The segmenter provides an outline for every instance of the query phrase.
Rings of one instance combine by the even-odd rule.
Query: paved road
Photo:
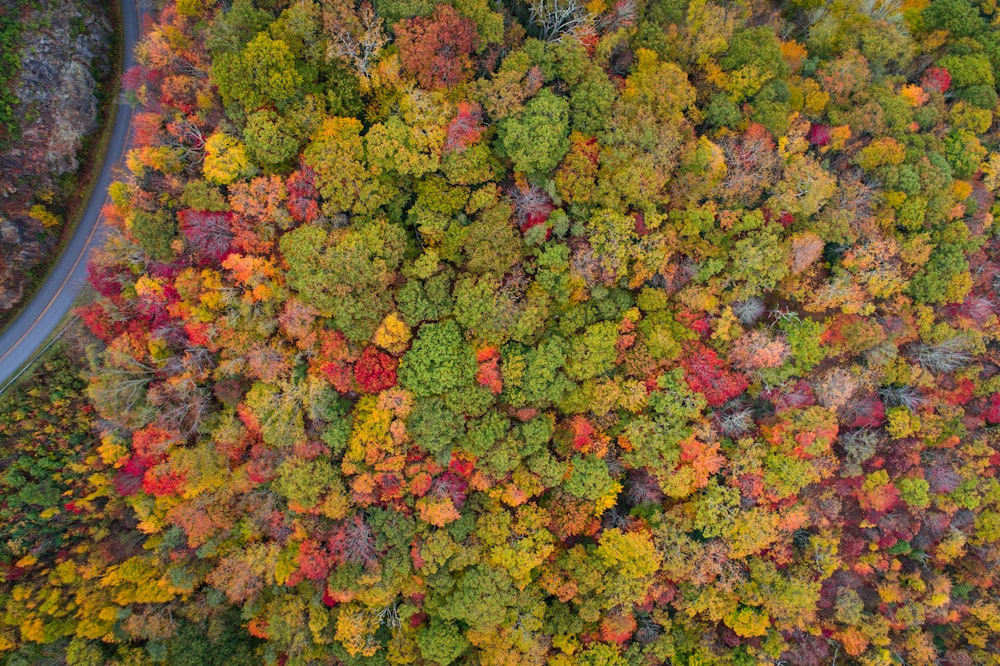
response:
[[[73,236],[45,282],[19,316],[0,338],[0,391],[23,365],[33,356],[70,310],[86,279],[87,258],[92,248],[100,245],[104,237],[104,230],[101,221],[101,210],[106,201],[108,187],[113,179],[113,172],[122,159],[127,144],[133,108],[120,102],[105,159],[93,195]],[[123,34],[124,72],[135,64],[133,50],[139,35],[139,9],[135,0],[120,0]]]

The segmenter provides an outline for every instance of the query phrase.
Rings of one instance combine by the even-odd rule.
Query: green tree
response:
[[[247,150],[255,163],[266,166],[275,166],[288,161],[298,153],[299,141],[294,128],[289,126],[281,115],[272,110],[265,109],[249,114],[243,136]]]
[[[448,666],[465,654],[471,646],[455,623],[440,620],[436,617],[431,619],[430,623],[418,630],[416,640],[423,658],[441,666]]]
[[[324,120],[304,152],[303,159],[316,173],[317,187],[324,198],[323,209],[328,215],[349,211],[370,214],[386,203],[391,189],[374,177],[365,160],[364,145],[361,134],[363,126],[357,119],[335,117]]]
[[[621,485],[610,476],[605,460],[592,456],[576,456],[572,457],[570,474],[563,485],[565,491],[575,497],[595,502],[599,500],[612,500],[621,489]]]
[[[432,601],[438,615],[446,620],[456,620],[476,629],[487,630],[495,630],[509,622],[510,616],[517,603],[517,595],[511,578],[505,571],[486,565],[480,564],[466,570],[459,576],[451,594]]]
[[[176,231],[177,227],[173,217],[168,210],[160,209],[151,213],[140,210],[135,211],[129,221],[129,232],[142,249],[154,260],[167,262],[173,259],[177,254],[172,244],[177,237]]]
[[[465,341],[461,330],[453,320],[443,322],[426,324],[420,327],[410,352],[403,358],[398,371],[400,383],[421,398],[467,389],[474,384],[477,367],[474,353]]]
[[[225,53],[216,58],[212,68],[212,77],[226,105],[239,104],[248,112],[268,106],[275,106],[280,110],[285,108],[299,95],[303,79],[295,67],[295,58],[288,46],[283,41],[271,39],[266,33],[259,33],[238,53]]]
[[[582,334],[572,337],[565,367],[566,373],[572,380],[584,380],[599,376],[613,368],[617,355],[615,344],[618,339],[618,325],[614,322],[607,321],[590,325]]]
[[[237,53],[252,39],[262,31],[266,29],[272,18],[271,14],[255,6],[254,0],[235,0],[229,10],[216,15],[207,39],[207,46],[215,56],[219,57],[227,53]]]
[[[569,103],[563,98],[557,97],[546,88],[532,99],[521,113],[505,119],[500,125],[497,136],[502,150],[511,160],[516,171],[532,175],[544,175],[554,170],[569,150]]]
[[[289,264],[288,283],[304,302],[331,317],[335,325],[352,341],[368,341],[394,305],[392,295],[388,288],[402,259],[405,246],[404,233],[400,227],[384,221],[374,221],[330,234],[315,226],[301,227],[282,237],[280,244],[282,253]]]
[[[464,440],[465,430],[465,420],[463,416],[454,412],[445,405],[444,401],[434,397],[430,397],[418,402],[407,420],[407,429],[416,445],[436,456],[447,453],[456,442]]]
[[[613,104],[616,98],[616,90],[602,69],[597,67],[590,67],[581,82],[573,87],[570,96],[570,117],[572,129],[589,136],[596,136],[606,128]]]

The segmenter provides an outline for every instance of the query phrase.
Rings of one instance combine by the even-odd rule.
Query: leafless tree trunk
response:
[[[324,30],[331,39],[331,43],[328,49],[328,58],[339,58],[350,62],[361,75],[366,76],[383,48],[389,41],[383,27],[383,19],[376,15],[371,3],[365,0],[355,12],[339,3],[328,0],[324,4],[323,14]]]
[[[559,41],[567,35],[578,38],[595,30],[590,16],[583,4],[576,0],[538,0],[530,4],[530,20],[540,27],[542,40],[552,42]]]

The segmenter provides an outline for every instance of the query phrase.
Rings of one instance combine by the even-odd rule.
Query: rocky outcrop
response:
[[[24,276],[49,254],[58,241],[58,227],[46,231],[40,221],[28,214],[30,207],[41,202],[58,211],[61,206],[60,197],[65,196],[59,177],[77,171],[84,137],[98,129],[98,79],[105,79],[111,70],[112,27],[104,1],[98,0],[46,0],[26,15],[26,25],[33,27],[22,32],[21,69],[16,85],[21,121],[19,139],[5,152],[0,153],[0,318],[22,298]]]

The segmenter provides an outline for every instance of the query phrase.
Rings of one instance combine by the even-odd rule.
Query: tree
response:
[[[321,513],[331,518],[341,518],[346,515],[348,507],[348,499],[338,475],[329,461],[321,459],[307,460],[296,457],[288,457],[277,469],[277,477],[274,483],[275,490],[287,499],[289,510],[299,513]]]
[[[417,633],[416,641],[422,657],[433,663],[447,666],[453,663],[469,649],[470,645],[458,627],[454,622],[445,622],[433,617],[429,624],[420,628]]]
[[[726,158],[728,169],[720,194],[723,199],[739,202],[744,205],[752,205],[757,202],[761,195],[778,181],[781,171],[781,165],[772,140],[761,126],[751,126],[740,140],[731,139],[721,142]]]
[[[442,395],[452,391],[459,391],[473,385],[477,370],[475,356],[471,348],[465,343],[461,331],[455,322],[450,320],[442,323],[432,323],[421,326],[410,351],[404,358],[399,369],[400,383],[419,397]]]
[[[573,130],[588,136],[596,136],[606,128],[616,96],[616,89],[602,69],[595,67],[591,67],[582,81],[570,93],[570,117]]]
[[[782,55],[779,43],[772,31],[764,27],[736,31],[729,41],[729,48],[719,61],[720,66],[729,73],[727,86],[733,99],[739,100],[757,93],[763,85],[774,78],[787,76],[789,68]]]
[[[367,347],[361,354],[354,366],[354,375],[359,387],[366,392],[375,393],[390,388],[396,384],[396,374],[397,360],[373,347]]]
[[[268,12],[255,6],[252,0],[235,0],[229,10],[216,15],[207,45],[216,55],[220,53],[235,53],[241,49],[258,34],[266,29],[272,17]]]
[[[582,4],[574,0],[535,0],[529,4],[531,21],[538,26],[541,38],[546,41],[557,41],[566,37],[581,38],[594,32],[593,18]]]
[[[574,337],[571,343],[565,367],[566,373],[571,379],[580,380],[593,378],[612,369],[617,357],[618,325],[613,322],[600,322],[589,327],[580,335]]]
[[[595,514],[601,513],[604,509],[612,506],[617,495],[621,490],[621,485],[610,476],[605,461],[595,456],[582,456],[578,455],[571,458],[570,473],[563,486],[564,490],[572,496],[588,500],[592,503]]]
[[[985,24],[976,7],[965,0],[946,0],[938,4],[924,8],[921,13],[928,29],[942,29],[947,30],[957,38],[972,37],[985,30]]]
[[[455,86],[464,82],[471,68],[472,62],[470,57],[477,39],[476,25],[448,5],[437,5],[431,17],[417,17],[404,20],[393,27],[403,67],[406,71],[415,76],[419,84],[426,89],[436,89]]]
[[[635,54],[637,62],[625,85],[615,109],[615,116],[623,121],[626,117],[633,123],[645,117],[664,124],[677,124],[682,120],[685,111],[694,104],[696,92],[682,69],[673,63],[661,62],[656,53],[647,49],[638,49]],[[649,131],[648,127],[638,126],[630,124],[615,128],[619,132],[642,135]]]
[[[624,532],[617,528],[604,531],[601,535],[595,553],[597,559],[606,575],[601,593],[604,609],[638,602],[644,595],[645,585],[660,566],[661,558],[654,545],[650,534],[642,532]]]
[[[323,29],[330,38],[327,54],[329,58],[336,57],[349,61],[362,76],[366,76],[378,57],[382,49],[388,42],[388,38],[384,31],[382,18],[376,15],[371,3],[366,1],[356,10],[346,3],[330,2],[325,4],[323,10]]]
[[[466,102],[460,102],[455,116],[448,125],[447,136],[443,147],[444,153],[461,152],[477,141],[485,128],[482,124],[482,111],[478,104],[470,104]]]
[[[928,344],[922,343],[915,346],[914,353],[916,359],[919,364],[935,373],[942,373],[951,372],[964,366],[969,360],[969,340],[961,335],[956,335],[935,344]]]
[[[710,406],[718,407],[743,392],[747,385],[746,379],[742,376],[725,369],[724,363],[713,350],[705,348],[696,350],[684,359],[685,379],[691,390],[702,393]]]
[[[218,132],[209,137],[205,144],[206,154],[203,168],[205,177],[209,182],[220,185],[228,185],[239,179],[252,175],[255,170],[247,155],[245,145],[237,139],[221,132]]]
[[[289,175],[286,185],[289,195],[287,206],[290,214],[295,221],[301,223],[308,223],[314,221],[319,214],[318,198],[319,194],[315,182],[315,172],[306,165]]]
[[[320,228],[313,226],[301,227],[283,236],[280,242],[281,251],[290,267],[287,277],[289,286],[296,290],[301,300],[332,319],[349,339],[360,342],[370,338],[393,306],[392,295],[386,290],[402,257],[403,233],[399,227],[385,222],[373,222],[366,225],[328,235]]]
[[[495,630],[504,625],[510,612],[517,602],[517,594],[509,576],[503,571],[487,565],[480,564],[469,568],[462,573],[451,593],[438,599],[437,613],[442,619],[463,622],[472,628],[482,630]]]
[[[407,421],[407,429],[413,439],[415,445],[431,453],[436,457],[449,452],[452,447],[464,435],[466,426],[464,418],[447,407],[442,400],[432,398],[418,402]],[[485,452],[486,446],[473,446],[474,442],[484,436],[474,431],[466,447],[478,456]],[[496,437],[493,442],[500,437]]]
[[[438,169],[442,139],[440,127],[409,127],[399,116],[394,116],[384,123],[373,125],[368,131],[365,137],[365,154],[369,165],[375,174],[387,174],[420,177]]]
[[[138,210],[133,213],[128,222],[130,234],[144,251],[153,259],[157,261],[170,261],[176,254],[173,244],[176,234],[176,224],[172,221],[168,211],[164,210],[158,210],[154,213]]]
[[[964,254],[958,246],[950,243],[941,243],[931,251],[929,259],[911,280],[906,291],[919,302],[942,304],[962,299],[966,296],[968,287],[966,280],[968,275],[969,266]]]
[[[224,53],[217,57],[212,68],[212,76],[226,105],[239,104],[248,112],[272,105],[283,111],[298,96],[303,79],[295,67],[295,58],[287,44],[280,40],[274,40],[262,31],[246,44],[239,53]]]
[[[784,362],[790,351],[787,343],[780,339],[773,339],[761,331],[752,331],[738,339],[730,354],[731,362],[737,367],[746,372],[752,372],[761,368],[773,368],[780,367]]]
[[[294,127],[290,127],[280,115],[274,111],[267,109],[252,112],[248,117],[243,135],[247,151],[255,163],[265,166],[279,165],[289,160],[298,153],[299,141]]]
[[[523,112],[505,119],[499,126],[497,137],[504,151],[513,163],[515,170],[520,173],[543,175],[553,170],[562,160],[569,149],[569,104],[564,98],[557,97],[547,90],[543,90],[527,104]]]
[[[377,179],[373,178],[364,159],[364,147],[361,135],[362,124],[354,118],[327,118],[322,124],[303,154],[304,163],[315,173],[316,187],[324,198],[323,211],[329,215],[347,211],[371,213],[386,202],[388,191]]]
[[[200,255],[204,261],[216,264],[220,263],[231,251],[233,238],[230,225],[231,213],[188,210],[179,211],[177,215],[181,232],[196,254]]]

